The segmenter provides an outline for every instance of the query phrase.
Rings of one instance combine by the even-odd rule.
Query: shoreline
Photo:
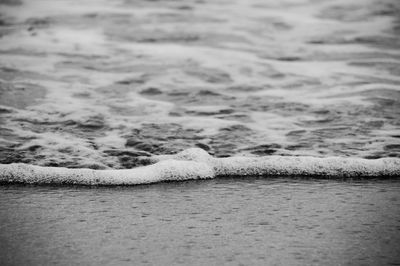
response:
[[[270,156],[260,157],[242,157],[214,158],[205,151],[198,148],[192,148],[173,155],[155,156],[153,159],[155,163],[151,165],[127,169],[106,170],[76,169],[57,167],[44,167],[25,164],[0,164],[0,183],[52,184],[91,185],[133,185],[148,184],[169,181],[179,181],[203,179],[211,179],[221,177],[231,177],[244,176],[305,177],[326,179],[335,178],[385,178],[400,177],[400,158],[367,159],[330,157],[325,158],[303,157]]]

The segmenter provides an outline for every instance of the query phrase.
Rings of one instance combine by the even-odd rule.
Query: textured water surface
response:
[[[398,265],[400,261],[400,182],[396,180],[378,181],[324,181],[297,179],[247,179],[221,179],[198,182],[166,183],[148,186],[96,188],[70,187],[0,186],[0,264],[5,265],[232,265]]]
[[[400,2],[396,0],[323,1],[305,0],[263,1],[259,0],[123,1],[46,1],[42,0],[22,1],[0,1],[0,163],[22,162],[45,166],[88,167],[97,169],[114,168],[129,168],[144,164],[139,156],[174,153],[190,147],[201,147],[217,157],[236,155],[309,155],[323,157],[332,155],[369,158],[399,157],[400,77]]]

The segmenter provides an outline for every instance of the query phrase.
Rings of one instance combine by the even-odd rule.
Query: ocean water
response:
[[[246,0],[227,1],[221,0],[111,1],[35,0],[29,1],[9,0],[0,2],[0,163],[24,163],[43,166],[101,169],[124,169],[149,164],[143,157],[176,153],[188,148],[200,147],[216,157],[281,155],[294,156],[369,158],[400,157],[399,129],[400,118],[400,42],[399,1],[291,0],[274,1]]]
[[[310,179],[227,179],[208,180],[123,187],[93,187],[0,185],[0,260],[2,265],[398,265],[400,261],[400,183],[398,179],[392,180],[325,181]]]
[[[0,265],[371,265],[400,265],[400,182],[400,1],[396,0],[111,0],[0,0]]]

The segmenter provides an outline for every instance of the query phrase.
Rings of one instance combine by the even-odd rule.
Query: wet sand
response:
[[[345,181],[325,181],[309,179],[226,179],[165,183],[132,187],[66,187],[9,185],[0,187],[0,260],[2,265],[202,265],[395,265],[400,264],[400,184],[399,180]]]

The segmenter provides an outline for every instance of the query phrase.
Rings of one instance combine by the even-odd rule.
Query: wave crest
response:
[[[249,157],[242,157],[214,158],[202,149],[192,148],[173,155],[163,155],[152,158],[155,163],[151,165],[130,169],[112,170],[72,169],[68,168],[44,167],[20,163],[0,164],[0,183],[53,184],[107,185],[129,185],[146,184],[167,181],[176,181],[196,179],[205,179],[223,176],[283,176],[287,177],[294,176],[306,176],[324,178],[380,177],[400,177],[400,158],[367,159],[334,157],[320,158],[301,156],[297,157],[281,156]]]

